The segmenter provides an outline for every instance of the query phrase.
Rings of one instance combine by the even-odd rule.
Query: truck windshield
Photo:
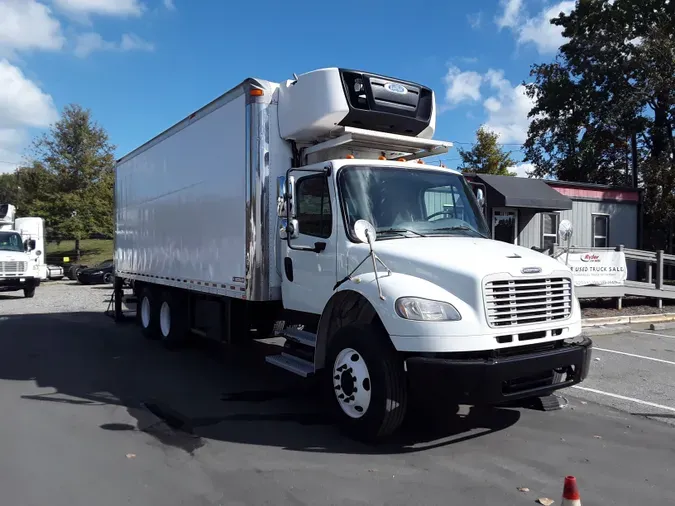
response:
[[[349,166],[342,169],[338,176],[338,185],[349,233],[353,237],[353,224],[361,218],[372,223],[378,234],[378,239],[414,236],[454,235],[480,237],[488,237],[487,225],[468,185],[463,177],[448,171],[394,167]]]
[[[24,250],[23,244],[22,240],[21,235],[15,232],[0,232],[0,250],[7,251],[23,252]]]

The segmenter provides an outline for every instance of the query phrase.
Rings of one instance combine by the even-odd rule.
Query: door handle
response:
[[[291,258],[289,257],[285,257],[284,260],[284,268],[286,276],[288,280],[288,281],[293,282],[294,277],[293,268],[293,263]]]

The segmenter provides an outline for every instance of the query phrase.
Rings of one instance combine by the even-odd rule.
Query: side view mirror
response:
[[[291,219],[290,222],[287,219],[282,220],[285,224],[285,232],[282,238],[286,238],[288,237],[292,239],[298,238],[300,233],[299,228],[299,224],[297,219]]]
[[[376,231],[373,225],[369,222],[361,219],[357,221],[354,225],[354,233],[357,239],[362,243],[368,244],[372,247],[373,244],[376,240]]]
[[[24,241],[24,248],[27,252],[28,251],[35,249],[36,245],[36,241],[31,239],[29,240]]]
[[[284,176],[279,176],[277,179],[277,213],[279,217],[287,217],[287,211],[290,210],[290,216],[295,217],[293,202],[295,201],[295,181],[293,175],[287,178]]]
[[[476,197],[478,202],[482,209],[483,206],[484,208],[485,202],[485,197],[484,192],[482,188],[478,188],[476,191]]]
[[[568,243],[573,235],[573,228],[572,223],[568,220],[562,220],[559,225],[558,232],[559,237],[562,244]]]
[[[286,176],[279,176],[277,179],[277,215],[280,217],[285,217],[286,215]]]

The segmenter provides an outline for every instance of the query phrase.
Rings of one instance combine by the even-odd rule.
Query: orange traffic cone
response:
[[[581,506],[580,496],[576,480],[576,478],[572,476],[566,476],[564,482],[564,486],[561,504],[561,506]]]

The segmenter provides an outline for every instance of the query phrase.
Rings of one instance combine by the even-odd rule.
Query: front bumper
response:
[[[466,404],[479,405],[483,404],[494,405],[525,398],[547,395],[561,388],[565,388],[583,381],[587,376],[590,364],[592,341],[586,337],[572,342],[547,343],[547,346],[524,347],[520,350],[510,349],[506,353],[478,354],[450,354],[440,357],[436,356],[430,357],[413,356],[406,359],[406,367],[411,389],[416,390],[418,394],[423,394],[443,391],[443,400]],[[555,371],[562,372],[562,381],[554,383]]]
[[[25,288],[36,287],[40,285],[40,281],[39,277],[25,276],[14,276],[10,277],[0,277],[0,291],[20,290]]]

